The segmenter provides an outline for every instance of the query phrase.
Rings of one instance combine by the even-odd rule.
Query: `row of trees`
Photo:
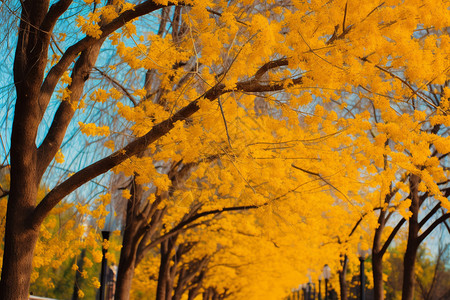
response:
[[[10,183],[2,186],[2,199],[8,197],[0,294],[0,299],[27,299],[34,267],[50,265],[55,268],[75,257],[82,248],[90,247],[90,254],[73,268],[84,277],[102,252],[95,243],[96,231],[112,218],[121,226],[121,237],[111,245],[104,241],[101,246],[119,250],[116,299],[128,299],[131,293],[165,299],[195,298],[202,294],[204,299],[275,299],[287,294],[290,288],[310,276],[316,278],[326,262],[339,274],[334,285],[341,284],[341,299],[346,299],[346,274],[357,262],[356,249],[362,238],[364,247],[371,248],[375,299],[384,298],[383,260],[391,243],[408,224],[403,277],[402,299],[413,300],[416,255],[420,245],[438,226],[449,223],[448,127],[449,123],[449,13],[444,1],[357,3],[349,1],[316,1],[309,3],[282,1],[183,2],[110,0],[81,2],[37,0],[20,2],[4,1],[3,12],[17,29],[17,37],[7,36],[3,45],[6,50],[10,41],[16,44],[13,72],[16,97],[2,97],[3,104],[15,110],[2,116],[4,124],[12,122],[10,138],[4,140],[4,169],[10,170]],[[53,257],[47,245],[54,236],[65,243]],[[60,221],[66,215],[77,216],[79,222]],[[131,285],[136,275],[144,284]],[[91,284],[98,287],[98,280],[91,277]],[[80,224],[95,224],[90,230]],[[103,195],[92,197],[98,189]]]

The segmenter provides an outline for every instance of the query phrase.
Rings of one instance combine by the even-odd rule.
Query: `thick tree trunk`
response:
[[[339,277],[340,290],[341,300],[346,300],[348,299],[347,288],[346,274],[347,272],[348,260],[347,255],[344,255],[341,262],[342,270],[338,271]]]
[[[12,137],[13,141],[11,148],[11,172],[10,193],[7,206],[6,225],[5,231],[2,276],[0,284],[0,299],[7,300],[9,299],[22,300],[28,299],[28,293],[30,282],[30,275],[32,271],[32,262],[34,250],[39,234],[39,229],[31,226],[29,220],[36,202],[38,187],[38,181],[36,173],[36,148],[34,144],[33,136],[29,136],[23,132],[23,124],[20,124],[15,118]]]
[[[161,243],[161,248],[160,267],[159,269],[158,280],[156,298],[155,300],[166,300],[167,298],[166,291],[167,293],[167,286],[169,278],[169,274],[170,262],[171,260],[169,255],[171,251],[168,249],[170,248],[169,241],[164,241],[166,242]]]
[[[48,48],[52,29],[57,19],[70,6],[71,0],[58,1],[49,9],[49,0],[35,0],[33,1],[21,1],[22,11],[14,63],[14,78],[17,95],[11,139],[11,175],[10,192],[7,208],[3,263],[0,286],[0,299],[13,299],[17,300],[28,299],[28,295],[34,250],[39,234],[39,228],[48,213],[36,213],[37,194],[41,178],[60,146],[67,126],[73,114],[73,109],[66,110],[62,113],[55,115],[56,124],[52,128],[39,149],[36,146],[37,132],[48,102],[44,98],[49,100],[51,95],[43,95],[41,88],[47,63]],[[72,91],[82,91],[84,80],[79,81],[79,85],[73,84],[83,71],[89,71],[98,55],[101,42],[91,47],[94,51],[82,52],[90,57],[86,60],[76,63],[73,74]],[[72,97],[80,96],[75,92]],[[59,123],[63,118],[67,122]],[[38,221],[33,221],[34,217],[38,217]]]
[[[414,300],[415,271],[415,265],[416,257],[418,246],[417,244],[412,244],[408,242],[407,250],[406,250],[404,258],[404,271],[403,275],[402,296],[402,300]]]
[[[30,275],[32,272],[32,265],[34,250],[40,231],[27,227],[27,218],[17,209],[10,209],[10,205],[8,205],[7,219],[5,233],[5,246],[3,258],[2,279],[0,283],[0,299],[5,300],[24,300],[29,298]],[[9,199],[9,204],[18,200],[13,194]]]
[[[122,272],[117,274],[116,288],[114,300],[128,300],[129,298],[130,293],[132,284],[132,280],[134,276],[134,272],[135,268],[134,264],[126,266],[124,265],[122,261],[121,262],[123,267],[122,268]]]
[[[402,296],[402,300],[413,300],[414,296],[415,274],[415,264],[417,252],[419,244],[418,237],[420,227],[419,226],[418,217],[420,205],[420,200],[419,196],[418,187],[420,181],[419,177],[415,175],[411,175],[409,181],[410,179],[410,185],[411,201],[410,212],[412,212],[412,215],[409,220],[409,226],[408,233],[407,246],[406,251],[404,257],[404,268],[403,277]]]
[[[138,241],[142,235],[138,233],[141,222],[138,222],[137,217],[139,210],[139,206],[143,191],[141,186],[135,184],[135,180],[133,178],[131,192],[131,197],[128,201],[127,206],[125,227],[124,229],[122,245],[119,262],[116,285],[115,300],[128,300],[131,288],[133,276],[134,276],[134,270],[136,266],[136,256],[138,245]]]
[[[376,300],[380,300],[384,299],[384,292],[383,277],[383,273],[382,256],[378,254],[372,256],[372,266],[373,274],[374,288],[373,286],[374,292],[374,299]]]
[[[30,29],[22,20],[19,38],[18,49],[16,53],[14,73],[16,81],[20,79],[16,84],[17,95],[11,140],[11,172],[10,193],[7,206],[3,262],[0,286],[0,299],[13,299],[17,300],[28,299],[28,295],[34,250],[39,234],[39,228],[32,226],[30,220],[36,201],[40,179],[37,164],[37,149],[35,143],[37,130],[39,123],[39,115],[34,92],[38,91],[37,86],[32,82],[26,82],[27,72],[24,68],[26,54],[30,55],[33,60],[38,65],[39,58],[28,53],[24,53],[23,48],[27,47],[28,39],[32,40],[36,33],[31,32],[27,35],[22,31]],[[40,76],[32,72],[39,72],[39,65],[30,70],[30,81]]]
[[[385,253],[381,252],[382,246],[382,240],[381,242],[382,235],[385,225],[385,215],[386,213],[383,209],[380,214],[378,221],[379,226],[375,231],[372,252],[372,264],[374,288],[374,300],[383,300],[384,298],[383,270],[382,260]]]

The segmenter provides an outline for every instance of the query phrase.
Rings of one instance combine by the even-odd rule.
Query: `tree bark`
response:
[[[172,258],[172,253],[176,244],[176,240],[179,235],[176,235],[161,243],[160,248],[160,265],[158,277],[157,291],[155,300],[165,300],[170,299],[171,295],[167,293],[172,290],[170,287],[173,283],[173,278],[171,278],[170,265]]]
[[[136,213],[139,209],[139,205],[143,191],[140,185],[136,185],[134,178],[132,179],[131,197],[128,201],[127,206],[125,227],[124,229],[122,245],[119,262],[116,285],[115,300],[128,300],[134,274],[137,246],[138,248],[138,240],[140,237],[138,233],[140,224],[136,219]]]
[[[339,277],[340,290],[341,300],[347,300],[348,298],[347,289],[346,272],[347,274],[348,259],[347,255],[344,255],[341,262],[342,270],[338,271]]]
[[[420,200],[418,188],[419,183],[420,179],[417,175],[411,174],[410,177],[410,185],[411,201],[410,212],[412,212],[412,215],[409,220],[409,226],[408,233],[407,246],[406,251],[404,257],[404,270],[403,277],[402,296],[402,300],[413,300],[414,296],[415,274],[415,264],[418,247],[420,243],[418,237],[420,227],[419,226],[418,217],[420,205]]]
[[[374,292],[374,300],[383,300],[384,298],[383,270],[382,259],[384,254],[385,253],[381,252],[382,246],[382,240],[381,242],[382,235],[385,225],[385,219],[386,211],[382,210],[379,217],[378,222],[379,226],[375,231],[372,250],[372,268],[373,272]]]
[[[3,259],[2,278],[0,284],[0,299],[5,300],[24,300],[29,298],[30,275],[32,272],[32,265],[34,250],[39,235],[39,231],[27,225],[28,214],[24,214],[23,211],[29,211],[29,207],[22,205],[28,198],[35,199],[35,197],[21,197],[16,193],[16,189],[11,189],[12,192],[8,202],[7,219],[5,233],[5,245]]]
[[[39,234],[39,228],[33,227],[29,221],[36,203],[40,179],[37,168],[37,150],[35,142],[40,121],[40,109],[37,102],[37,97],[47,61],[47,52],[50,35],[41,33],[39,28],[44,19],[49,6],[49,1],[24,1],[22,5],[22,11],[18,34],[18,39],[14,62],[14,80],[17,94],[11,139],[11,173],[10,192],[7,207],[2,274],[0,284],[0,299],[9,300],[17,299],[22,300],[28,299],[28,295],[34,250]]]

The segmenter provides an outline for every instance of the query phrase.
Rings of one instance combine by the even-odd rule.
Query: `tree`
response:
[[[435,299],[443,299],[450,294],[450,288],[448,284],[450,273],[444,262],[448,259],[449,252],[448,251],[449,247],[448,244],[444,245],[440,242],[438,246],[437,252],[435,255],[435,261],[431,258],[426,257],[428,253],[422,249],[425,247],[420,247],[418,255],[418,259],[419,269],[416,273],[417,286],[416,290],[423,300]]]
[[[431,247],[426,242],[420,245],[417,255],[417,267],[415,270],[415,276],[417,283],[415,286],[415,297],[419,299],[445,299],[449,289],[448,282],[445,278],[449,277],[448,270],[443,264],[443,260],[448,255],[446,246],[439,243],[435,253],[431,253]],[[390,299],[400,299],[402,295],[403,259],[403,255],[406,245],[403,241],[401,244],[389,248],[389,256],[386,262],[388,271],[386,284],[387,292],[386,296]]]
[[[264,125],[283,147],[296,146],[303,155],[302,143],[284,139],[301,122],[315,129],[316,138],[323,139],[323,134],[338,135],[344,126],[346,135],[330,149],[345,149],[355,141],[355,145],[363,148],[364,137],[353,138],[352,133],[362,134],[371,116],[364,112],[352,122],[336,118],[336,112],[325,108],[316,102],[332,100],[344,105],[354,103],[353,99],[346,100],[344,96],[354,92],[366,91],[376,110],[382,112],[387,129],[379,128],[381,145],[368,149],[367,156],[384,149],[384,135],[393,133],[391,123],[398,125],[403,119],[394,119],[395,110],[386,108],[416,95],[422,105],[437,106],[400,79],[392,70],[402,69],[404,76],[417,87],[430,83],[443,85],[448,78],[446,71],[448,40],[446,36],[433,34],[422,43],[416,32],[432,27],[438,32],[449,25],[444,1],[424,2],[405,5],[401,2],[359,3],[358,8],[346,1],[303,3],[260,3],[188,1],[176,3],[189,11],[185,18],[187,32],[184,39],[160,38],[154,31],[144,32],[127,22],[176,4],[167,2],[142,1],[137,4],[111,0],[101,7],[92,1],[82,2],[77,22],[80,27],[64,45],[61,57],[51,66],[53,36],[66,30],[61,24],[72,5],[72,0],[61,0],[51,4],[49,0],[22,1],[13,73],[16,90],[14,117],[11,135],[11,185],[7,210],[4,257],[0,287],[0,299],[27,299],[33,254],[43,220],[59,202],[79,187],[149,148],[156,153],[156,143],[174,132],[183,133],[185,124],[198,122],[194,116],[206,115],[227,104],[252,106],[254,98],[245,96],[252,94],[264,97],[278,120],[285,120],[284,127],[268,118]],[[117,76],[120,81],[134,75],[136,81],[149,71],[160,73],[160,81],[168,87],[152,97],[161,97],[167,110],[150,101],[143,111],[133,110],[134,120],[146,123],[124,147],[75,172],[71,177],[53,187],[41,201],[37,203],[37,192],[43,175],[60,149],[68,127],[82,101],[83,91],[103,47],[110,42],[127,66],[127,71]],[[345,196],[355,188],[343,180],[358,170],[348,154],[341,160],[338,154],[334,163],[315,172],[303,165],[298,172],[310,171],[309,178],[330,180],[334,176],[329,170],[348,168],[336,182],[343,181],[338,190]],[[59,106],[50,125],[42,129],[44,137],[40,145],[36,145],[39,129],[50,101],[56,97],[58,83],[62,84]],[[82,124],[81,131],[101,135],[109,135],[109,129],[91,124]],[[181,89],[173,91],[168,83],[187,74],[193,74],[193,81],[183,82]],[[437,110],[436,124],[448,124],[444,100]],[[357,161],[371,173],[376,173],[368,160],[357,155]],[[311,116],[304,116],[300,108],[312,102],[316,104]],[[108,101],[107,96],[116,97],[117,92],[98,91],[98,101]],[[217,119],[203,121],[199,129],[207,131]],[[121,102],[119,109],[124,115],[131,111]],[[439,200],[447,210],[449,201],[441,196]],[[352,200],[362,207],[364,201],[360,196]],[[146,96],[146,91],[131,90],[137,95]],[[423,176],[430,191],[435,186]],[[383,184],[381,194],[386,195],[388,188]],[[300,159],[293,159],[290,164],[297,166]],[[444,17],[430,19],[429,14]],[[376,165],[382,168],[377,157]],[[419,123],[420,111],[416,116]]]
[[[17,95],[11,139],[11,186],[8,204],[5,239],[5,249],[0,287],[0,294],[3,299],[23,299],[27,297],[34,248],[37,240],[40,226],[53,207],[78,187],[145,149],[150,144],[171,130],[176,122],[186,119],[200,108],[198,104],[201,98],[215,101],[220,95],[232,91],[220,82],[166,120],[155,126],[146,134],[132,142],[122,149],[77,172],[71,177],[51,190],[38,205],[36,201],[37,189],[43,174],[59,149],[68,126],[75,113],[74,108],[82,96],[83,88],[96,61],[101,47],[107,37],[130,21],[142,15],[161,9],[163,5],[148,1],[131,7],[120,2],[111,2],[101,11],[102,19],[97,25],[89,26],[90,21],[79,19],[80,25],[87,35],[68,48],[56,64],[46,73],[51,36],[59,17],[68,9],[72,1],[61,0],[49,7],[49,1],[23,2],[14,67],[14,75]],[[68,92],[59,107],[45,138],[40,146],[36,147],[35,142],[39,125],[58,82],[74,61]],[[275,91],[285,88],[281,83],[260,84],[261,75],[273,68],[288,64],[286,60],[279,60],[274,63],[265,64],[253,79],[238,82],[236,88],[245,92]],[[294,83],[302,82],[300,78],[294,78]],[[97,18],[98,14],[90,17]]]

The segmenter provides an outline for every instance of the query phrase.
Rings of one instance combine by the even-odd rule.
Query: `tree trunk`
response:
[[[31,225],[30,218],[35,206],[40,178],[37,163],[37,149],[35,144],[40,118],[40,108],[37,101],[41,82],[46,64],[46,57],[50,36],[39,30],[49,5],[49,1],[36,1],[22,1],[22,11],[14,62],[14,80],[17,94],[11,139],[11,173],[10,192],[7,207],[2,274],[0,285],[0,299],[10,299],[23,300],[28,299],[28,295],[34,250],[39,234],[39,228]]]
[[[372,268],[374,285],[373,290],[374,288],[374,299],[377,300],[383,300],[384,298],[383,272],[382,258],[382,255],[376,254],[372,254]]]
[[[32,265],[34,250],[39,235],[39,231],[28,227],[26,215],[19,213],[23,210],[17,209],[11,209],[10,203],[20,203],[13,193],[9,199],[8,205],[7,218],[5,233],[5,246],[3,258],[2,278],[0,284],[0,299],[5,300],[24,300],[29,298],[30,275],[32,272]]]
[[[2,275],[0,285],[0,298],[5,300],[10,299],[28,299],[28,295],[34,250],[39,234],[39,229],[31,227],[29,220],[36,202],[38,187],[38,182],[36,173],[36,148],[34,144],[34,140],[30,141],[30,137],[21,131],[23,124],[17,124],[17,118],[15,121],[12,137],[18,140],[13,140],[11,147],[11,174],[10,193],[7,206],[6,225],[5,231]]]
[[[204,277],[205,277],[205,270],[202,270],[199,275],[197,279],[197,283],[189,289],[188,296],[188,300],[193,300],[200,294],[200,290],[202,286]]]
[[[404,271],[403,275],[402,296],[402,300],[414,300],[415,271],[415,264],[418,245],[409,243],[408,244],[405,254],[404,259]]]
[[[403,277],[402,296],[402,300],[413,300],[414,296],[415,274],[415,264],[417,252],[419,244],[418,238],[419,230],[418,213],[419,215],[420,201],[418,187],[420,179],[417,175],[410,175],[410,185],[411,201],[410,212],[412,212],[412,215],[409,220],[409,226],[408,233],[407,246],[406,251],[404,257],[404,270]]]
[[[170,270],[171,254],[173,247],[172,238],[163,242],[160,247],[161,247],[160,267],[159,269],[157,289],[156,298],[155,300],[166,300],[169,295],[167,295],[167,285],[169,284],[170,276]]]
[[[382,240],[381,242],[382,235],[385,225],[385,217],[386,211],[382,210],[379,217],[378,222],[379,225],[375,232],[372,251],[372,268],[374,287],[374,300],[383,300],[384,298],[383,270],[382,260],[385,253],[381,252],[382,246]]]
[[[343,269],[338,272],[339,274],[339,280],[340,288],[341,300],[346,300],[348,299],[347,290],[347,286],[346,275],[347,271],[348,261],[347,255],[344,255],[344,256],[341,262],[342,268]]]
[[[130,294],[134,272],[135,267],[134,262],[129,261],[125,262],[122,259],[122,254],[121,257],[117,274],[116,289],[114,299],[117,300],[128,300]]]
[[[42,176],[59,148],[70,120],[74,112],[70,105],[63,101],[55,116],[54,123],[38,150],[36,146],[37,132],[52,93],[46,94],[41,91],[48,57],[48,50],[52,29],[57,19],[70,5],[71,1],[58,1],[49,9],[49,0],[35,0],[33,1],[21,1],[22,9],[14,62],[14,78],[17,96],[11,138],[11,173],[10,194],[8,200],[5,231],[3,263],[0,286],[0,299],[10,299],[23,300],[28,299],[32,263],[35,246],[39,236],[39,227],[49,212],[37,213],[35,209],[38,190]],[[87,59],[75,62],[71,87],[71,101],[80,96],[84,85],[84,73],[89,71],[96,59],[103,39],[82,53]]]
[[[142,197],[143,191],[141,186],[136,184],[134,178],[132,179],[131,197],[128,201],[127,206],[125,227],[124,229],[122,245],[119,262],[116,285],[115,300],[128,300],[131,288],[133,276],[134,276],[134,270],[136,266],[136,256],[138,245],[138,241],[141,236],[138,231],[140,227],[141,222],[138,222],[137,215],[139,211],[140,201]]]

